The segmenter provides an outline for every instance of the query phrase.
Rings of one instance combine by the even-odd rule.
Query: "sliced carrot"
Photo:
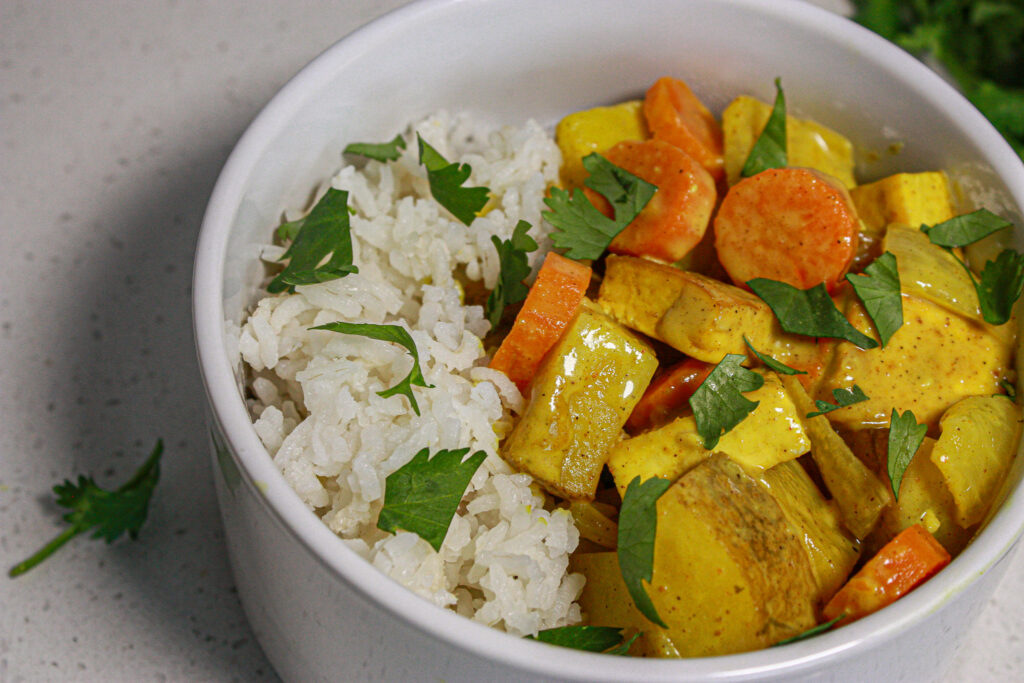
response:
[[[898,534],[884,546],[836,593],[823,609],[823,615],[827,621],[843,616],[841,623],[849,623],[887,606],[931,577],[951,561],[951,556],[935,538],[920,524],[914,524]]]
[[[558,340],[577,312],[591,279],[591,267],[551,252],[547,256],[510,331],[491,360],[490,367],[504,372],[524,393],[545,354]]]
[[[689,399],[711,371],[715,365],[691,358],[686,359],[658,371],[632,412],[625,425],[627,432],[634,434],[664,424],[677,414],[686,406]]]
[[[717,183],[724,183],[725,175],[723,156],[723,133],[720,125],[713,115],[683,81],[669,77],[663,77],[654,83],[646,93],[644,101],[644,114],[653,137],[674,145],[686,152],[705,168]]]
[[[845,188],[827,176],[811,169],[791,167],[771,169],[745,179],[732,186],[722,201],[714,222],[715,246],[721,263],[735,284],[742,286],[751,279],[762,277],[782,281],[802,290],[824,283],[832,292],[843,279],[857,251],[859,222],[855,208]]]
[[[628,141],[617,144],[605,153],[605,157],[612,163],[657,186],[658,190],[645,207],[627,227],[614,238],[609,247],[612,253],[651,257],[670,263],[680,260],[699,243],[707,228],[717,199],[717,193],[713,179],[703,167],[679,148],[661,141],[649,140],[641,142]],[[589,188],[585,188],[586,195],[596,207],[611,217],[612,207],[604,198]]]

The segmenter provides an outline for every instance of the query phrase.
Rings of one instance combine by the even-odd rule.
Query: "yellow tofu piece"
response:
[[[633,100],[611,106],[594,108],[570,114],[561,120],[556,128],[556,140],[562,153],[561,179],[564,188],[570,192],[575,188],[581,188],[589,174],[583,167],[582,158],[593,152],[603,153],[621,141],[643,141],[649,137],[641,100]]]
[[[692,274],[674,267],[635,257],[609,254],[606,258],[606,267],[604,277],[601,283],[597,301],[604,311],[625,326],[662,341],[655,330],[661,318],[671,306],[683,288],[692,278]]]
[[[502,445],[501,456],[514,467],[531,474],[551,492],[571,500],[592,500],[610,448],[621,436],[623,426],[656,370],[657,359],[653,350],[647,343],[585,301],[561,338],[545,357],[532,381],[529,400],[520,418]]]
[[[942,172],[897,173],[871,183],[851,188],[850,194],[858,214],[867,232],[880,236],[888,224],[894,223],[905,224],[917,230],[921,224],[933,225],[954,217],[952,202],[946,174]]]
[[[942,413],[956,401],[969,396],[994,394],[1000,391],[998,383],[1010,370],[1013,346],[995,335],[986,327],[920,297],[903,293],[903,323],[885,347],[866,350],[844,341],[837,344],[834,356],[817,389],[817,399],[831,400],[831,390],[859,385],[870,399],[829,413],[829,420],[849,430],[887,427],[894,407],[901,412],[912,410],[918,422],[934,430]],[[855,328],[866,334],[873,334],[873,325],[859,301],[852,297],[847,300],[847,317]]]
[[[852,143],[844,136],[813,121],[787,116],[787,147],[788,165],[812,168],[835,177],[847,188],[855,187],[853,149]],[[722,124],[724,140],[724,160],[728,184],[732,185],[740,180],[740,174],[748,156],[770,115],[772,106],[749,96],[739,96],[723,111]]]
[[[805,433],[796,407],[776,374],[762,371],[766,381],[761,388],[743,395],[748,399],[759,403],[736,427],[722,435],[713,452],[724,453],[750,471],[759,472],[796,458],[810,450],[811,444]],[[630,482],[637,475],[643,480],[656,476],[674,481],[713,453],[704,448],[693,416],[684,416],[656,429],[622,441],[612,447],[607,464],[621,496]]]

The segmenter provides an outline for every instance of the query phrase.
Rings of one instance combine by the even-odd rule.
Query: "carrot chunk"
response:
[[[859,222],[856,211],[845,188],[825,175],[810,169],[793,167],[771,169],[740,181],[729,190],[722,202],[714,222],[715,245],[721,264],[735,283],[743,287],[748,280],[761,277],[781,281],[801,289],[807,289],[822,283],[831,291],[841,282],[857,251]]]
[[[653,137],[678,147],[691,156],[709,172],[716,183],[723,183],[725,178],[723,155],[723,133],[718,121],[683,81],[669,77],[663,77],[654,83],[646,93],[644,101],[644,114]]]
[[[874,612],[890,604],[932,576],[949,563],[952,557],[935,538],[920,524],[914,524],[897,535],[884,546],[836,593],[823,609],[823,615],[827,621],[842,616],[841,624],[849,623]]]
[[[591,278],[591,268],[553,252],[549,252],[543,263],[512,328],[496,352],[490,363],[491,368],[504,372],[524,393],[545,354],[558,340],[574,317],[583,299]]]
[[[659,190],[631,223],[613,239],[608,249],[612,253],[651,257],[670,263],[677,261],[691,251],[700,241],[708,227],[717,197],[714,181],[705,169],[690,156],[675,146],[655,139],[641,142],[627,141],[617,144],[605,153],[605,157],[612,163],[657,186]],[[610,205],[601,195],[586,187],[585,194],[596,207],[610,217],[613,213]]]
[[[629,433],[634,434],[666,423],[685,407],[689,399],[711,371],[715,365],[691,358],[686,359],[658,371],[628,419],[625,426]]]

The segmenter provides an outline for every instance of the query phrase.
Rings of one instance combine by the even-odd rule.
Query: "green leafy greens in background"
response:
[[[495,246],[499,257],[500,269],[498,281],[485,303],[485,314],[493,329],[498,325],[506,306],[524,300],[530,289],[522,282],[531,272],[526,253],[536,250],[538,246],[536,241],[526,233],[532,227],[526,220],[520,220],[516,226],[510,239],[502,240],[493,234],[490,239]]]
[[[769,169],[785,167],[788,162],[787,143],[786,108],[785,96],[781,84],[781,79],[775,78],[775,84],[777,92],[773,107],[768,119],[758,138],[752,148],[741,171],[742,177],[749,177]]]
[[[9,575],[15,577],[25,573],[46,559],[67,542],[79,534],[94,529],[92,538],[104,538],[109,544],[127,531],[130,538],[135,539],[148,514],[148,505],[160,475],[159,460],[163,450],[162,440],[158,440],[153,450],[143,464],[126,483],[112,492],[99,488],[91,477],[79,476],[77,484],[69,480],[55,486],[53,490],[57,497],[57,504],[71,510],[62,518],[71,525],[29,558],[16,565],[10,570]]]
[[[743,339],[746,345],[755,356],[765,365],[770,369],[776,372],[787,375],[806,374],[806,371],[798,370],[784,364],[770,356],[761,353],[755,349],[744,335]]]
[[[551,644],[580,650],[618,655],[624,655],[635,640],[639,637],[639,633],[635,633],[627,641],[622,633],[623,629],[614,627],[577,625],[540,630],[536,636],[527,636],[528,639],[532,639]]]
[[[662,627],[668,628],[658,614],[643,585],[643,581],[650,581],[653,573],[654,546],[657,526],[657,500],[671,485],[671,480],[653,477],[642,482],[638,475],[628,485],[622,502],[618,524],[617,555],[621,574],[635,605],[646,618]]]
[[[947,249],[965,270],[975,288],[983,318],[990,324],[1001,325],[1009,320],[1014,305],[1024,290],[1024,256],[1011,249],[1002,250],[994,261],[987,261],[978,279],[968,266],[951,250],[975,242],[995,232],[1013,226],[1009,222],[983,208],[932,226],[922,225],[920,229],[928,235],[932,243]]]
[[[849,274],[845,277],[852,285],[855,293],[864,305],[865,309],[874,323],[883,347],[887,344],[893,334],[902,326],[903,318],[902,299],[896,258],[891,252],[885,252],[864,269],[864,274]]]
[[[753,391],[763,386],[765,377],[743,367],[741,363],[747,358],[742,354],[726,354],[722,360],[715,366],[689,399],[694,415],[698,432],[702,438],[704,447],[710,451],[716,446],[722,434],[730,431],[758,406],[758,402],[751,401],[742,395],[742,392]]]
[[[1018,0],[853,0],[855,20],[917,56],[933,58],[957,83],[965,95],[990,121],[1024,159],[1024,5]]]
[[[441,450],[430,458],[429,449],[423,448],[407,463],[386,478],[384,503],[379,515],[377,527],[392,534],[400,529],[414,533],[428,542],[436,552],[440,550],[451,522],[473,475],[486,458],[485,451],[478,451],[463,461],[469,449]]]
[[[901,416],[894,407],[891,416],[888,443],[887,468],[894,496],[898,499],[898,492],[903,475],[924,439],[928,426],[918,424],[912,411],[907,410]]]
[[[583,166],[590,174],[585,182],[586,186],[605,197],[613,207],[614,219],[609,218],[596,208],[578,187],[571,194],[559,188],[552,188],[550,196],[543,200],[550,210],[543,212],[543,216],[555,229],[551,234],[552,243],[558,248],[567,250],[565,256],[574,259],[598,259],[614,238],[640,213],[655,193],[658,187],[613,164],[597,153],[592,153],[583,158]]]
[[[421,137],[417,134],[420,163],[426,168],[431,193],[434,199],[465,225],[470,225],[488,201],[490,190],[485,187],[462,187],[463,183],[470,177],[471,167],[467,164],[450,163]]]
[[[391,141],[384,143],[351,143],[344,148],[343,152],[347,154],[353,154],[362,156],[382,162],[398,160],[401,156],[402,150],[406,149],[406,142],[400,134],[394,137]]]
[[[383,341],[398,343],[407,349],[413,358],[413,365],[406,377],[396,385],[386,390],[377,392],[379,396],[386,398],[401,393],[407,397],[416,415],[421,415],[412,389],[413,385],[428,388],[434,387],[426,383],[419,364],[418,352],[414,341],[408,331],[399,325],[387,324],[359,323],[351,323],[338,321],[311,328],[317,330],[326,330],[344,334],[357,335]]]
[[[339,278],[359,271],[352,263],[353,256],[346,191],[330,188],[305,218],[283,224],[278,230],[278,236],[290,237],[293,241],[280,260],[288,260],[287,266],[266,286],[269,293],[278,293],[286,290],[293,291],[296,285],[314,284]]]
[[[855,329],[836,307],[823,283],[804,291],[785,283],[763,278],[756,278],[747,282],[754,293],[768,304],[775,314],[783,330],[792,333],[816,337],[824,337],[844,339],[863,349],[877,348],[878,342]]]
[[[850,389],[841,388],[833,389],[832,394],[837,404],[831,404],[823,400],[816,400],[815,404],[820,411],[808,413],[806,417],[811,418],[851,405],[868,400],[869,398],[858,385],[854,384]]]

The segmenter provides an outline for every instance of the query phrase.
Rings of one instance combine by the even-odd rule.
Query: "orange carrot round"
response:
[[[520,391],[525,392],[545,354],[558,340],[577,312],[591,279],[591,267],[549,251],[510,331],[491,360],[490,367],[503,372],[516,384]]]
[[[688,253],[699,243],[707,228],[717,199],[717,193],[713,179],[703,167],[679,148],[661,141],[649,140],[642,142],[628,141],[617,144],[605,153],[605,157],[612,163],[657,186],[658,190],[645,207],[627,227],[614,238],[608,249],[613,253],[650,257],[671,263],[679,260]],[[595,206],[610,216],[611,208],[607,201],[595,192],[586,187],[585,193]]]
[[[679,147],[703,166],[717,183],[724,182],[725,176],[723,157],[723,134],[720,125],[713,115],[683,81],[669,77],[662,77],[647,90],[644,101],[644,114],[650,131],[653,137]]]
[[[689,399],[715,366],[693,358],[687,358],[668,367],[659,370],[634,408],[625,425],[627,431],[633,434],[664,424],[678,413],[687,405]]]
[[[824,619],[831,620],[842,616],[841,624],[849,623],[874,612],[890,604],[932,576],[949,563],[952,557],[935,538],[920,524],[915,524],[902,531],[878,551],[832,598],[823,609]]]
[[[839,183],[814,170],[794,167],[771,169],[742,180],[729,190],[722,202],[714,222],[715,243],[720,262],[735,283],[742,286],[749,280],[761,277],[785,282],[802,290],[824,283],[831,291],[841,282],[857,251],[859,226],[857,215],[848,193]]]

